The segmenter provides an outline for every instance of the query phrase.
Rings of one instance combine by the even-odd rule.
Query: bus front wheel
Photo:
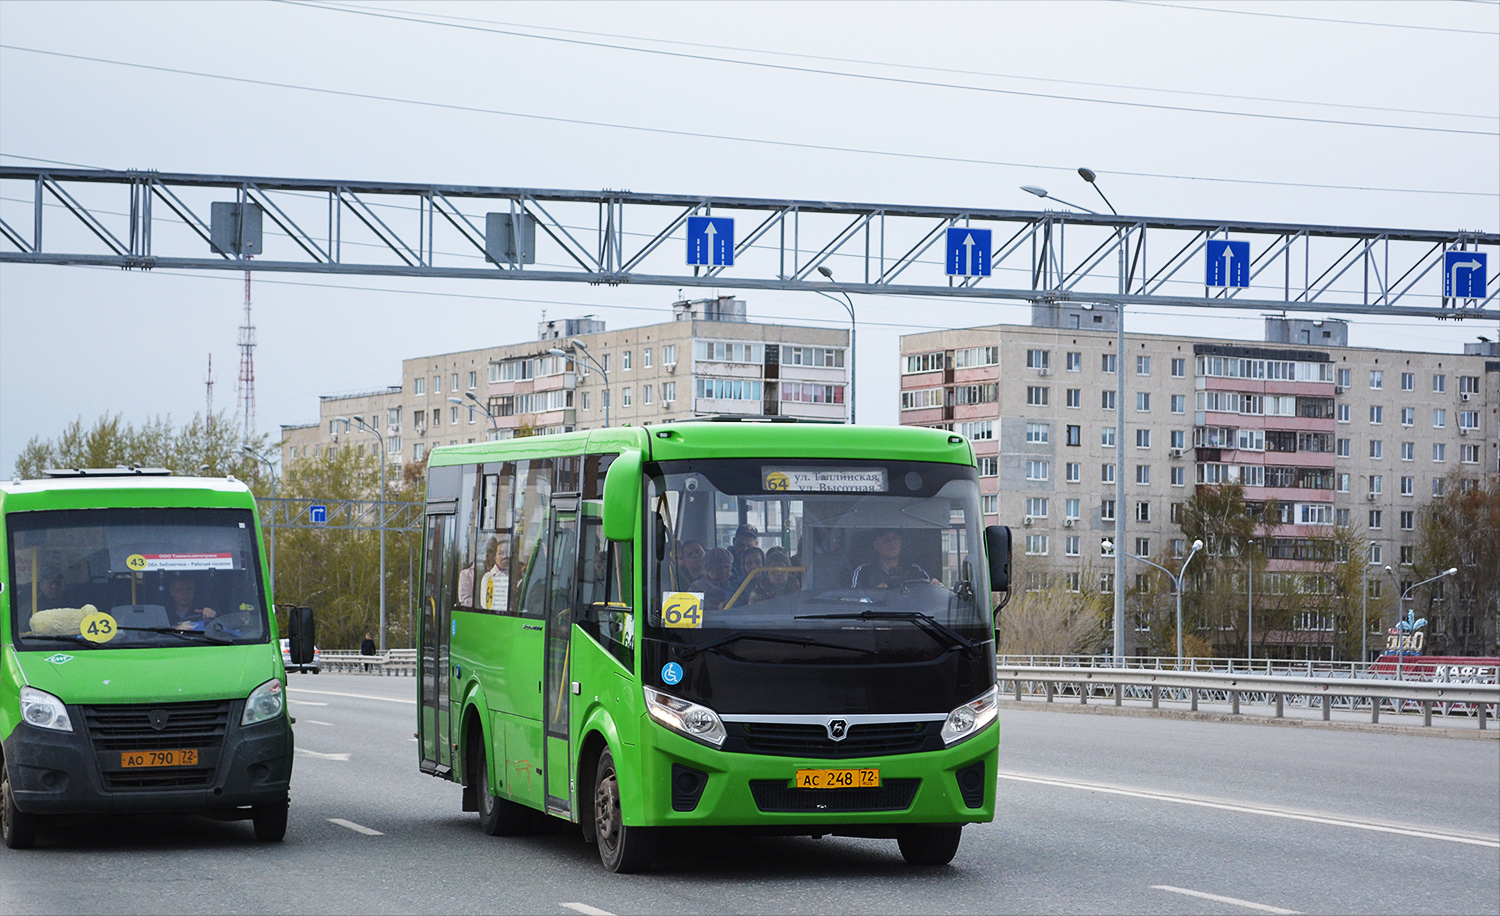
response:
[[[595,776],[594,807],[594,831],[602,863],[609,872],[629,873],[647,870],[651,865],[656,853],[657,835],[653,828],[628,826],[623,823],[620,801],[619,778],[611,752],[606,748],[601,754]]]
[[[7,765],[0,763],[0,837],[6,847],[17,849],[31,848],[34,844],[38,820],[37,815],[20,811],[15,804]]]
[[[287,831],[289,800],[285,799],[280,801],[252,806],[251,812],[254,831],[257,840],[264,842],[279,842],[283,840]]]
[[[900,828],[897,838],[901,854],[909,865],[920,866],[935,866],[946,865],[954,858],[961,839],[962,825],[911,825]]]

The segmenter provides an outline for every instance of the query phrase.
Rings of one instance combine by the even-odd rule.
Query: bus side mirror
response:
[[[610,541],[633,541],[639,526],[638,516],[641,500],[641,478],[643,463],[643,455],[639,450],[628,449],[621,452],[609,466],[605,480],[602,514],[603,534]]]
[[[1011,529],[1006,526],[987,526],[985,530],[985,543],[989,566],[990,590],[1009,592],[1011,587]]]
[[[312,607],[286,606],[288,613],[288,651],[291,664],[298,665],[310,664],[314,660],[315,630]]]

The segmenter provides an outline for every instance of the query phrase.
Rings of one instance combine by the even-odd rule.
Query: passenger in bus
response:
[[[495,565],[495,554],[499,549],[500,539],[492,536],[487,542],[482,562],[477,560],[468,567],[460,571],[457,589],[457,604],[462,607],[475,607],[474,598],[474,586],[476,579],[481,577]]]
[[[68,601],[65,576],[61,571],[55,571],[44,576],[38,583],[37,608],[39,610],[70,606]]]
[[[217,611],[197,599],[198,584],[195,574],[187,572],[173,572],[168,581],[168,593],[171,602],[167,609],[169,620],[176,629],[201,628],[207,620],[217,616]]]
[[[676,583],[679,588],[686,588],[706,574],[705,562],[706,550],[700,542],[694,540],[678,541],[676,569]]]
[[[789,569],[793,564],[782,547],[774,547],[765,553],[764,571],[753,576],[746,591],[745,603],[753,604],[790,594],[800,590],[800,578]]]
[[[733,558],[729,550],[722,548],[716,548],[707,552],[704,559],[705,575],[691,583],[688,590],[705,594],[703,604],[706,609],[721,609],[732,593],[733,577]]]
[[[488,565],[474,597],[475,606],[491,610],[506,610],[508,606],[510,585],[508,572],[510,564],[508,539],[498,538],[493,540],[493,552],[488,551]]]
[[[940,581],[932,577],[919,564],[902,562],[903,535],[899,529],[884,529],[877,534],[872,543],[876,558],[876,562],[862,564],[855,569],[851,582],[851,588],[868,589],[897,588],[907,583],[925,581],[934,585],[942,585]]]
[[[758,544],[760,532],[756,526],[749,524],[742,524],[737,530],[731,542],[730,548],[734,561],[734,570],[738,580],[743,581],[748,571],[745,567],[744,559],[746,552],[752,549],[758,549]]]

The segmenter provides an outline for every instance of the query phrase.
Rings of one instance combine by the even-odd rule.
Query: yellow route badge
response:
[[[664,593],[662,617],[664,625],[669,628],[701,628],[703,620],[702,609],[703,593],[688,592]]]
[[[110,641],[117,635],[118,629],[115,619],[105,612],[96,611],[84,616],[80,622],[80,635],[86,640],[96,643],[104,643]]]
[[[146,569],[148,565],[146,558],[140,554],[133,554],[126,558],[126,566],[133,571],[142,571]]]

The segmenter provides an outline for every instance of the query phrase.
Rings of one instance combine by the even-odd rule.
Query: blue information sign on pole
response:
[[[1450,298],[1484,298],[1487,286],[1487,253],[1474,251],[1444,251],[1444,262],[1443,296]]]
[[[1207,254],[1205,285],[1211,287],[1245,288],[1249,286],[1250,246],[1249,241],[1208,240],[1206,248]]]
[[[310,522],[314,524],[326,524],[327,520],[327,509],[326,505],[318,504],[314,504],[309,507]]]
[[[690,216],[687,222],[687,262],[688,266],[732,267],[734,263],[734,219],[727,217]]]
[[[986,277],[991,275],[991,230],[962,227],[951,227],[947,229],[945,262],[947,275],[970,277],[977,276]]]

